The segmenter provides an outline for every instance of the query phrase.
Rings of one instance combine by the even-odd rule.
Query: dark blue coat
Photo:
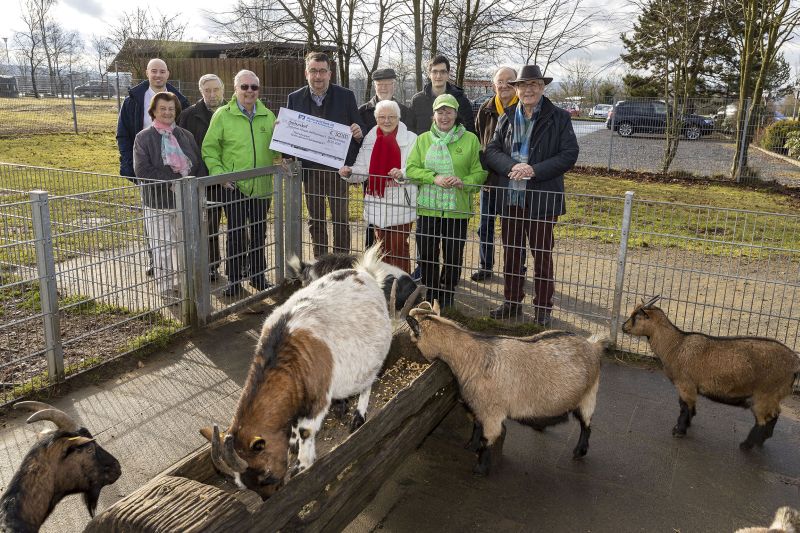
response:
[[[360,116],[354,93],[349,89],[330,83],[325,99],[325,112],[322,118],[348,126],[354,123],[359,124],[363,135],[368,134]],[[310,90],[307,85],[300,89],[289,94],[287,106],[291,110],[312,115],[311,105],[315,105],[310,95]],[[353,166],[360,147],[360,142],[352,138],[345,162],[345,166]],[[310,161],[301,160],[304,167],[315,168],[329,168]]]
[[[528,163],[534,168],[535,177],[526,182],[526,196],[525,200],[527,216],[532,219],[542,219],[565,214],[564,195],[564,173],[572,169],[578,159],[579,147],[568,112],[555,106],[550,100],[543,96],[542,106],[531,136]],[[512,128],[516,105],[506,107],[505,114],[500,117],[492,140],[486,148],[484,162],[489,169],[499,175],[498,186],[509,187],[509,174],[516,161],[511,158]],[[502,208],[505,209],[504,201],[501,201]]]
[[[129,89],[129,95],[124,99],[119,115],[116,136],[120,157],[120,176],[135,177],[133,162],[133,151],[136,135],[143,129],[144,103],[144,97],[150,82],[146,80]],[[167,82],[166,87],[167,91],[176,95],[183,109],[188,108],[191,104],[175,87]]]

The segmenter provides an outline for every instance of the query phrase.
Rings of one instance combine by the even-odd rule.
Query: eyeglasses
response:
[[[329,69],[318,69],[312,68],[307,70],[308,73],[313,76],[316,75],[326,75],[329,71]]]
[[[529,88],[535,88],[540,89],[545,87],[545,83],[540,80],[534,80],[530,81],[522,82],[515,86],[520,89]]]
[[[447,70],[443,70],[434,69],[430,70],[430,75],[434,76],[439,75],[448,75],[449,73],[449,71]]]
[[[399,118],[395,115],[389,115],[387,116],[383,115],[379,115],[378,117],[377,115],[377,120],[381,121],[385,120],[389,120],[393,121],[398,119]]]
[[[242,91],[252,90],[253,91],[258,91],[260,87],[259,85],[255,84],[242,84],[239,86]]]

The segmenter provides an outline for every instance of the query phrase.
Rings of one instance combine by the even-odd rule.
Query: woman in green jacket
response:
[[[242,70],[234,78],[234,98],[216,111],[212,118],[202,146],[203,159],[211,176],[273,165],[278,154],[269,149],[276,117],[259,99],[259,81],[256,75],[250,71]],[[273,181],[271,174],[236,181],[235,185],[230,183],[225,185],[224,207],[228,224],[226,247],[226,271],[229,283],[224,292],[224,296],[236,296],[242,292],[241,280],[249,275],[251,285],[258,290],[264,290],[273,285],[265,278],[266,264],[265,244],[266,238],[266,220],[272,194]],[[248,244],[248,226],[250,239]]]
[[[438,299],[441,306],[452,306],[454,291],[460,279],[468,221],[472,214],[472,195],[479,191],[487,176],[479,160],[480,142],[476,135],[467,131],[458,117],[459,102],[451,94],[441,94],[433,103],[433,123],[430,130],[419,136],[407,161],[406,176],[418,185],[416,244],[421,266],[422,282],[428,289],[427,300]],[[439,261],[440,247],[443,255],[443,266]]]

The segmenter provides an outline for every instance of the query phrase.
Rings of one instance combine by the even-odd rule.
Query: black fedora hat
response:
[[[552,82],[553,78],[551,77],[543,77],[540,68],[538,65],[525,65],[516,79],[507,83],[511,85],[515,85],[525,81],[538,80],[543,80],[546,85]]]

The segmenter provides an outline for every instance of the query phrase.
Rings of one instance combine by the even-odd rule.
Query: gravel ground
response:
[[[632,170],[652,172],[659,172],[664,150],[664,138],[651,135],[636,135],[630,138],[624,138],[604,128],[584,135],[580,135],[581,124],[576,124],[576,130],[579,134],[580,154],[577,165],[607,167],[609,159],[609,146],[611,146],[611,154],[612,168],[619,170]],[[671,167],[671,171],[684,171],[705,176],[727,177],[733,156],[735,145],[731,141],[713,136],[695,142],[681,140],[676,157]],[[750,166],[758,170],[759,178],[765,181],[776,181],[787,186],[800,186],[800,167],[784,160],[767,154],[755,148],[750,148],[749,153]]]

